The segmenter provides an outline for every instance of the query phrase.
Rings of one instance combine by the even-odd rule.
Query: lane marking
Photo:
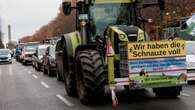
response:
[[[181,96],[190,97],[190,95],[184,92],[181,92],[180,94]]]
[[[73,104],[64,97],[59,94],[57,94],[56,97],[58,98],[68,106],[70,107],[74,107],[74,104]]]
[[[39,77],[34,74],[31,75],[36,79],[39,79],[37,78]]]
[[[45,88],[50,88],[50,86],[44,82],[42,80],[41,83]]]

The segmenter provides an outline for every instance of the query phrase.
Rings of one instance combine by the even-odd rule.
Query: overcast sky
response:
[[[4,41],[7,41],[7,28],[8,24],[11,24],[12,28],[12,39],[15,40],[16,40],[21,37],[27,35],[31,35],[43,25],[47,24],[50,21],[54,18],[55,18],[58,12],[58,9],[60,5],[62,0],[0,0],[0,14],[2,21],[2,28],[4,35]]]

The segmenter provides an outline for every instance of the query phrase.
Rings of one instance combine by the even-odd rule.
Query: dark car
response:
[[[49,45],[51,46],[47,47],[45,54],[43,58],[43,72],[44,74],[48,74],[49,76],[57,74],[56,73],[56,65],[55,54],[55,50],[56,46],[54,45]]]
[[[11,51],[8,49],[0,49],[0,63],[2,63],[6,62],[11,64],[12,62]]]
[[[43,61],[43,57],[45,53],[47,48],[49,45],[39,45],[36,49],[36,51],[33,56],[32,59],[32,65],[36,70],[41,71],[42,69]]]
[[[63,64],[64,66],[63,61],[64,58],[63,53],[63,42],[62,41],[64,40],[58,40],[56,46],[55,52],[56,60],[56,72],[57,80],[60,81],[64,79],[64,73],[63,75],[64,71],[64,67]]]

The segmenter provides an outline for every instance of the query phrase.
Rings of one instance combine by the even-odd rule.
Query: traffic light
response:
[[[165,0],[158,0],[159,7],[161,10],[165,10]]]

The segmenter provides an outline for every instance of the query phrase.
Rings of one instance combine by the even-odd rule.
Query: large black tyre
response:
[[[82,104],[87,105],[95,104],[93,103],[99,100],[98,99],[105,95],[105,85],[107,80],[104,66],[102,59],[98,52],[94,50],[86,50],[78,53],[76,59],[76,71],[77,89],[79,98]]]
[[[157,88],[153,88],[153,91],[157,97],[168,98],[175,98],[179,95],[180,95],[181,90],[182,92],[182,86],[175,86],[173,87],[169,87]]]
[[[67,54],[67,52],[68,51],[64,50],[64,63],[63,61],[64,67],[64,80],[65,88],[67,95],[72,96],[77,96],[77,92],[76,81],[75,77],[76,75],[74,74],[73,65],[74,67],[74,62],[70,60],[70,59]]]

